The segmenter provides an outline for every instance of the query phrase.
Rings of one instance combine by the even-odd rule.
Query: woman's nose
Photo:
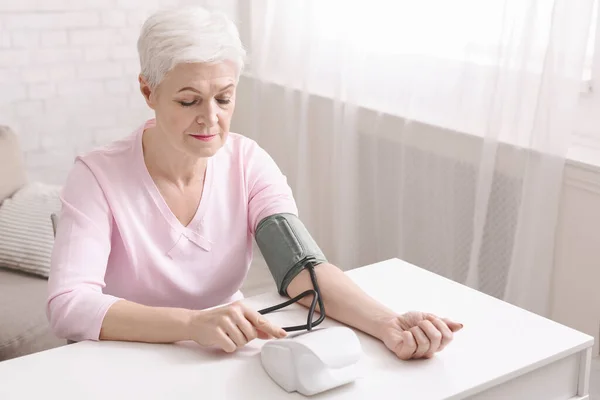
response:
[[[197,122],[202,125],[202,124],[210,128],[218,124],[218,116],[216,106],[215,108],[212,104],[208,104],[204,107],[202,107],[201,111],[197,117]]]

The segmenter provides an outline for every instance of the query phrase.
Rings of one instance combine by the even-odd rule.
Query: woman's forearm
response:
[[[380,336],[379,328],[383,322],[393,318],[398,315],[368,295],[339,268],[331,264],[324,263],[318,265],[315,269],[317,280],[323,300],[326,316],[353,327],[377,338]],[[293,279],[288,288],[288,294],[293,297],[313,287],[308,270],[305,269]],[[300,303],[308,307],[312,299],[310,296],[302,299]]]
[[[100,335],[100,340],[131,341],[154,343],[171,343],[190,339],[189,328],[192,311],[180,308],[154,307],[145,306],[125,300],[119,300],[109,308],[103,320]]]

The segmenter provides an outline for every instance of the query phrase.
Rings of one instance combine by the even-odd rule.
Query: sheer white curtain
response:
[[[241,110],[244,132],[267,149],[288,177],[299,205],[301,216],[331,261],[346,270],[394,256],[543,315],[548,315],[554,241],[564,161],[579,99],[594,0],[426,0],[418,1],[257,0],[250,2],[250,71],[241,84],[246,106]],[[399,282],[399,290],[412,282]]]

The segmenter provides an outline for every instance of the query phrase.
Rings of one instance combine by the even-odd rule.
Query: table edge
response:
[[[576,354],[585,352],[588,349],[593,347],[593,338],[582,344],[555,354],[538,362],[512,371],[487,382],[475,386],[462,392],[447,398],[447,400],[456,399],[461,399],[465,397],[472,396],[507,382],[511,380],[549,365],[555,362],[566,358]]]

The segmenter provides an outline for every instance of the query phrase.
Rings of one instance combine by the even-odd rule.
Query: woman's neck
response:
[[[202,181],[206,170],[207,160],[206,158],[193,157],[178,150],[165,140],[163,135],[158,132],[156,126],[148,129],[143,133],[142,140],[142,144],[145,164],[151,176],[155,179],[165,179],[178,186],[184,187],[197,182]]]

